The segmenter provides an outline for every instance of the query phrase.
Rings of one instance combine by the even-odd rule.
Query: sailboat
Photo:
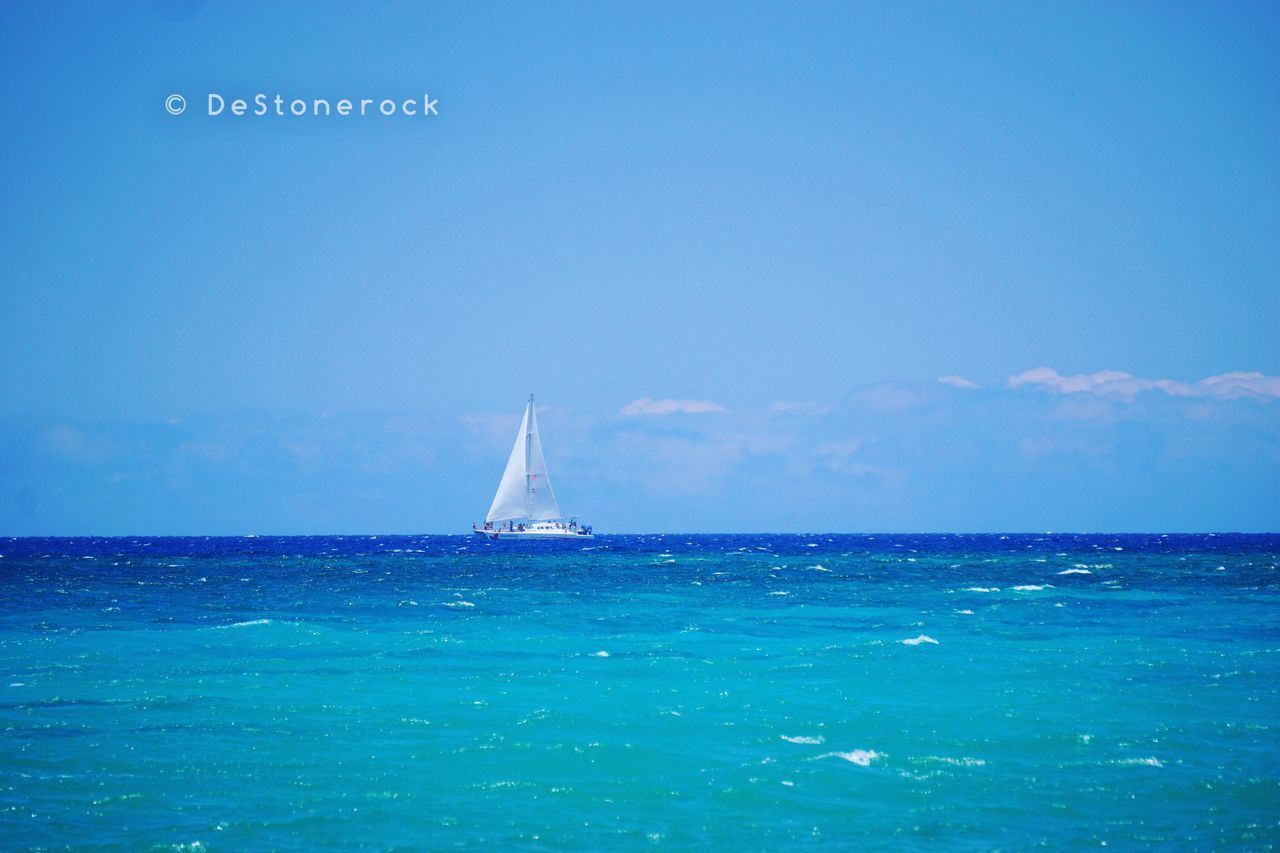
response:
[[[591,527],[578,524],[576,519],[566,518],[560,509],[552,488],[540,440],[533,398],[531,394],[503,475],[483,525],[472,527],[476,535],[493,540],[522,540],[593,539]]]

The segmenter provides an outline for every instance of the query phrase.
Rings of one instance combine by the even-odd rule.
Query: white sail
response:
[[[520,518],[524,517],[526,508],[526,437],[531,407],[527,408],[501,480],[486,518],[489,522]]]
[[[528,476],[528,518],[535,521],[552,520],[561,519],[562,515],[553,491],[541,445],[533,403],[531,398],[527,412],[529,422],[528,445],[526,457]]]
[[[561,519],[562,515],[552,489],[538,433],[532,397],[526,409],[502,478],[486,518],[489,523],[511,520],[528,520],[535,521]]]

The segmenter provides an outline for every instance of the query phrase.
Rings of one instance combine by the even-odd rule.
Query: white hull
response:
[[[497,541],[519,540],[523,541],[538,540],[589,540],[594,538],[592,534],[565,530],[493,530],[475,529],[474,534],[485,539]]]

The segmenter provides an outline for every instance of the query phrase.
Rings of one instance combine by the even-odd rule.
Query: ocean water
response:
[[[601,536],[591,543],[515,547],[450,537],[0,539],[0,847],[253,848],[505,846],[519,848],[774,847],[1019,848],[1041,845],[1274,848],[1280,836],[1280,535],[1074,536],[701,536]]]

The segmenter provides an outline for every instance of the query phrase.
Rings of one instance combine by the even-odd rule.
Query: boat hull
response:
[[[543,541],[590,540],[594,538],[592,534],[568,531],[514,530],[491,530],[475,529],[473,534],[489,541]]]

